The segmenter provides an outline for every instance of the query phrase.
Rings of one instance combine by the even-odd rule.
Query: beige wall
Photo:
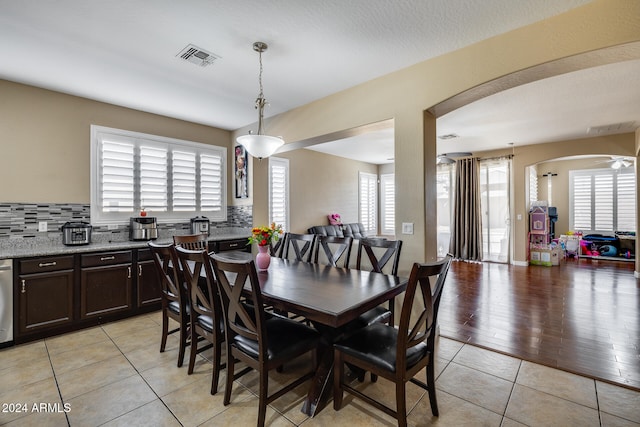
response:
[[[339,213],[344,223],[358,222],[358,172],[378,173],[378,166],[367,163],[358,162],[309,150],[301,149],[279,155],[277,157],[288,158],[290,162],[290,231],[298,233],[306,233],[307,229],[312,226],[328,224],[327,215],[331,213]]]
[[[285,141],[294,142],[387,119],[394,119],[395,132],[396,196],[396,235],[402,222],[414,222],[414,235],[403,235],[404,245],[403,253],[411,255],[402,257],[401,271],[408,272],[412,262],[436,259],[435,167],[436,157],[435,122],[424,111],[444,100],[473,87],[519,70],[588,51],[640,40],[640,2],[633,0],[597,0],[584,6],[552,18],[481,42],[365,83],[272,118],[267,123],[268,133],[284,136]],[[514,170],[514,205],[516,214],[526,215],[525,184],[525,157],[516,158]],[[526,233],[525,220],[515,224],[515,235],[517,239],[514,250],[514,260],[525,262],[526,255]],[[268,217],[266,198],[254,200],[254,221],[266,221]],[[263,193],[266,192],[266,168],[254,172],[254,179],[262,181]],[[241,129],[237,133],[245,133],[247,129]]]
[[[435,201],[436,121],[425,110],[465,90],[522,69],[588,51],[640,40],[640,2],[635,0],[597,0],[564,14],[481,42],[382,77],[314,102],[267,120],[267,133],[283,136],[289,143],[394,118],[395,133],[396,213],[397,234],[402,221],[414,223],[414,235],[402,235],[404,243],[400,272],[408,273],[412,262],[436,259]],[[226,131],[8,82],[0,81],[0,140],[3,148],[0,164],[4,183],[8,180],[14,185],[4,185],[1,200],[9,202],[89,202],[89,125],[94,124],[231,147],[232,143]],[[265,223],[268,219],[268,195],[267,162],[250,161],[251,198],[237,203],[254,205],[254,223]],[[525,147],[514,160],[514,213],[526,214],[525,183],[524,172],[530,150]],[[292,183],[306,180],[305,174],[314,167],[315,157],[310,160],[307,153],[291,151],[292,169],[303,173],[290,176]],[[293,214],[292,228],[301,229],[308,223],[318,221],[329,207],[318,205],[313,209],[305,205],[305,215]],[[515,223],[516,244],[514,252],[516,260],[526,260],[526,229],[524,224]],[[298,197],[309,202],[309,189],[296,185],[290,197],[298,204]],[[256,126],[252,125],[232,133],[234,137]],[[229,203],[236,203],[230,190]]]
[[[3,185],[0,202],[80,203],[88,204],[90,200],[90,124],[98,125],[228,147],[231,141],[230,132],[210,127],[125,108],[11,82],[0,80],[0,142],[2,149],[0,164]],[[234,158],[228,149],[228,158]]]

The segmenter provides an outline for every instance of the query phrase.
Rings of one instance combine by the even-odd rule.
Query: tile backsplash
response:
[[[86,204],[42,203],[0,203],[0,239],[11,238],[45,237],[50,233],[59,233],[62,225],[69,221],[81,221],[90,222],[90,205]],[[227,206],[227,221],[211,223],[212,235],[217,229],[236,228],[250,228],[252,224],[252,206]],[[190,222],[181,223],[168,224],[162,223],[158,225],[159,230],[166,229],[190,231]],[[128,232],[128,223],[114,230],[108,230],[106,226],[93,227],[93,233],[110,233],[115,234]],[[40,222],[47,222],[47,232],[38,231]]]

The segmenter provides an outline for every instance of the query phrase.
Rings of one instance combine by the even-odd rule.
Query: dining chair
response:
[[[285,233],[282,251],[282,258],[286,259],[290,259],[290,249],[293,248],[293,254],[291,255],[293,260],[307,262],[311,262],[316,236],[318,235],[312,234]]]
[[[216,255],[211,255],[216,281],[223,305],[226,330],[227,370],[227,378],[223,405],[229,406],[233,382],[247,373],[256,370],[259,374],[259,397],[258,426],[264,426],[267,405],[314,376],[317,364],[317,351],[320,335],[317,331],[301,323],[277,315],[267,316],[264,310],[264,303],[255,265],[253,260],[236,262],[229,261]],[[311,369],[275,392],[268,394],[269,372],[308,352],[312,352],[313,358]],[[237,373],[235,368],[236,359],[248,366]],[[250,303],[245,303],[242,296],[247,292]]]
[[[189,250],[208,250],[208,235],[200,233],[199,234],[185,235],[174,235],[173,238],[174,244]]]
[[[405,293],[398,327],[381,323],[374,323],[362,329],[349,337],[334,344],[334,381],[333,386],[334,410],[341,410],[344,390],[397,419],[399,426],[406,426],[406,383],[409,381],[428,391],[432,414],[439,416],[436,397],[434,364],[437,316],[443,288],[452,257],[448,254],[445,259],[434,263],[414,264],[410,275]],[[344,379],[344,364],[368,371],[395,383],[396,405],[395,410],[352,387]],[[426,383],[414,377],[423,369],[426,371]],[[434,285],[432,292],[432,281]]]
[[[161,341],[160,352],[164,352],[168,335],[179,332],[179,350],[177,366],[182,367],[186,348],[188,344],[189,318],[190,308],[189,299],[182,278],[182,273],[179,266],[179,262],[173,244],[169,244],[163,245],[152,242],[148,243],[161,285],[162,336]],[[169,331],[169,319],[172,319],[178,323],[178,327]]]
[[[342,266],[348,269],[353,239],[352,237],[343,237],[319,235],[316,240],[316,245],[314,259],[314,263],[319,264],[321,248],[328,265],[335,267],[337,267],[342,258]]]
[[[356,262],[356,269],[361,270],[367,270],[380,273],[390,274],[396,276],[398,271],[399,260],[402,247],[402,240],[392,240],[372,238],[364,238],[359,240]],[[361,320],[369,324],[379,322],[394,324],[394,299],[389,301],[389,309],[379,306],[369,311],[361,316]],[[386,268],[388,264],[391,268]]]
[[[221,356],[222,344],[225,338],[222,309],[209,256],[206,250],[189,250],[176,245],[175,250],[180,261],[190,297],[190,320],[191,342],[188,374],[192,374],[194,369],[196,355],[201,352],[213,347],[213,372],[211,390],[212,395],[217,392],[220,371],[226,366],[221,363]],[[198,347],[198,342],[207,342],[202,346]]]
[[[282,253],[284,238],[284,236],[281,238],[277,240],[279,241],[270,243],[269,248],[269,254],[273,257],[281,258],[282,257]]]

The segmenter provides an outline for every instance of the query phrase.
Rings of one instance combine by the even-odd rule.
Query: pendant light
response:
[[[251,156],[261,159],[271,156],[280,147],[284,144],[283,138],[278,137],[263,135],[263,112],[266,101],[263,94],[262,75],[263,68],[262,63],[262,52],[266,51],[268,47],[266,43],[256,41],[253,45],[253,50],[259,52],[259,62],[260,66],[259,73],[259,85],[260,91],[255,103],[255,108],[259,111],[258,126],[258,130],[257,134],[250,133],[246,135],[241,136],[236,139],[237,143],[242,145]]]

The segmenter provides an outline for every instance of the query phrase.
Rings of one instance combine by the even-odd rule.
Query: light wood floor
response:
[[[454,262],[447,280],[439,313],[439,322],[442,336],[483,347],[537,363],[635,389],[640,389],[640,281],[634,278],[634,263],[630,262],[581,259],[568,259],[557,266],[550,267],[536,266],[522,267],[502,264]]]

